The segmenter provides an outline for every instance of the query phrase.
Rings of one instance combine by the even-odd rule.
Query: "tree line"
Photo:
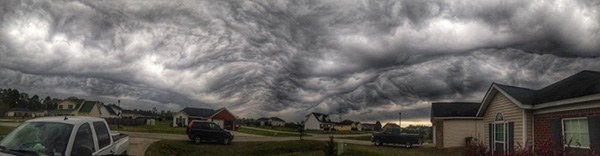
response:
[[[59,103],[65,99],[53,98],[47,96],[43,98],[37,95],[30,96],[30,95],[24,92],[20,92],[19,90],[10,88],[6,89],[0,87],[0,116],[3,116],[6,112],[12,108],[19,107],[26,108],[33,111],[46,110],[52,110],[57,109]],[[137,109],[129,110],[141,115],[149,116],[153,118],[163,118],[170,119],[176,112],[162,110],[158,111],[155,107],[151,110],[139,110]],[[119,106],[111,103],[110,105]]]
[[[0,114],[3,114],[11,108],[20,107],[27,108],[34,111],[41,110],[47,110],[56,109],[59,102],[64,99],[52,98],[48,96],[42,98],[37,95],[30,96],[28,93],[20,92],[16,89],[9,88],[5,89],[0,88]]]

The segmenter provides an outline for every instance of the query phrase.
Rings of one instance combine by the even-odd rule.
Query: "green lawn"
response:
[[[369,134],[373,132],[357,131],[332,131],[316,130],[307,130],[306,133],[313,134]]]
[[[230,145],[224,145],[209,143],[198,145],[191,144],[189,141],[164,140],[152,143],[144,155],[148,156],[177,155],[181,156],[192,155],[247,155],[251,156],[255,155],[260,156],[271,156],[275,155],[280,156],[298,156],[303,155],[316,156],[320,156],[324,155],[323,150],[325,143],[324,141],[312,141],[308,140],[302,141],[287,141],[265,142],[234,142]],[[373,146],[348,144],[346,152],[342,155],[347,156],[360,156],[367,155],[371,156],[404,155],[416,155],[425,156],[444,155],[460,155],[462,150],[461,149],[439,150],[432,147],[416,147],[409,149],[397,146],[385,146],[381,147]]]
[[[111,130],[122,131],[139,132],[156,133],[160,133],[181,134],[185,134],[186,128],[184,127],[171,127],[171,122],[168,120],[164,121],[161,122],[157,121],[156,120],[156,125],[152,126],[147,125],[137,126],[122,126],[122,129],[117,129],[117,125],[113,125],[113,124],[109,125]]]
[[[368,134],[373,132],[357,131],[334,131],[328,132],[330,131],[316,130],[309,130],[305,132],[307,133],[318,134]],[[263,129],[274,130],[290,132],[298,132],[298,130],[296,129],[285,127],[277,126],[273,126],[273,128],[270,126],[249,126],[252,127],[259,128]]]
[[[298,129],[291,128],[287,127],[277,126],[270,127],[272,126],[248,126],[251,127],[260,128],[264,129],[273,130],[281,131],[292,132],[298,132]]]
[[[238,132],[249,134],[261,135],[265,136],[278,137],[286,137],[299,136],[299,134],[297,134],[281,133],[265,131],[252,129],[241,127],[239,127],[238,130]]]
[[[15,127],[12,127],[0,126],[0,137],[4,136],[11,132]]]
[[[373,136],[360,136],[356,137],[340,137],[338,138],[343,139],[358,140],[371,141],[371,137]]]

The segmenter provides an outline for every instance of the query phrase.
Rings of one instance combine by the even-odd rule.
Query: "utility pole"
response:
[[[401,114],[403,113],[399,112],[399,125],[401,129]]]
[[[120,100],[118,100],[118,106],[120,110],[119,111],[117,115],[118,115],[117,128],[118,129],[120,129],[121,125],[120,127],[120,121],[121,117],[122,109],[120,106]]]

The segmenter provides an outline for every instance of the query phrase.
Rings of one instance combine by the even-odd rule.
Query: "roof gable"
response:
[[[112,109],[114,108],[109,105],[104,105],[105,109],[109,112],[109,114],[113,115],[117,115],[115,111]]]
[[[95,105],[95,104],[99,102],[95,101],[86,101],[81,105],[81,109],[80,107],[79,112],[87,113],[91,112],[91,111]]]

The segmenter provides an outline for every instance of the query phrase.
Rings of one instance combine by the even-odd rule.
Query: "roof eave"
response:
[[[532,108],[533,109],[539,109],[553,107],[559,106],[576,103],[580,103],[589,101],[593,101],[600,100],[600,92],[599,94],[595,94],[584,96],[573,98],[566,99],[555,101],[548,102],[534,105]]]

